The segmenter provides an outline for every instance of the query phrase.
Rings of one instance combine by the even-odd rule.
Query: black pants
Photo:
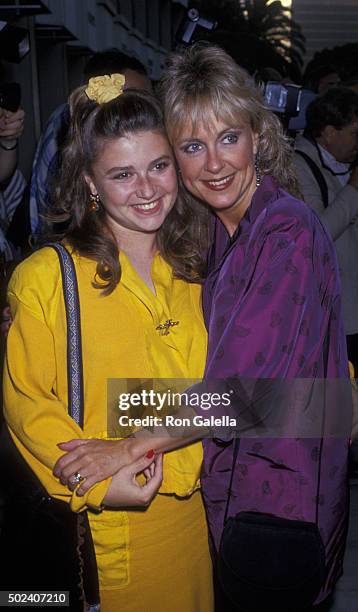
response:
[[[215,576],[214,580],[215,594],[215,612],[245,612],[240,610],[231,604],[225,596],[220,587],[220,585]],[[330,597],[320,604],[312,607],[301,612],[329,612],[332,604],[332,598]],[[273,610],[265,609],[261,609],[256,612],[276,612]]]

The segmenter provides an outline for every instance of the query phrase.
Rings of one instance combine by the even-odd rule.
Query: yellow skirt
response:
[[[178,612],[212,612],[214,608],[213,596],[212,569],[208,543],[208,536],[204,509],[200,491],[196,491],[190,498],[181,499],[171,495],[157,495],[148,509],[144,511],[129,511],[130,580],[128,585],[118,590],[101,590],[101,612]]]

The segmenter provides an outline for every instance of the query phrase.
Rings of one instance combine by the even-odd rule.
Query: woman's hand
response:
[[[136,507],[144,507],[148,506],[156,494],[161,485],[162,479],[162,455],[158,454],[155,459],[142,458],[132,464],[121,469],[114,476],[103,502],[106,506],[115,507],[121,507],[125,506]],[[137,474],[149,470],[146,476],[146,483],[141,486],[136,479]]]
[[[123,468],[131,465],[140,458],[142,460],[149,448],[150,440],[145,441],[145,448],[143,442],[132,438],[127,438],[122,440],[76,439],[58,444],[59,448],[67,452],[55,463],[53,474],[60,479],[61,483],[73,491],[77,485],[72,478],[78,472],[84,480],[76,492],[78,496],[84,495],[94,484],[114,475]],[[153,460],[153,454],[148,458]]]

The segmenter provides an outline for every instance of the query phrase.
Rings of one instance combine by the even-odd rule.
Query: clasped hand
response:
[[[112,476],[112,481],[104,502],[108,506],[147,506],[160,487],[162,480],[162,456],[157,454],[153,461],[153,455],[138,457],[133,452],[135,440],[130,438],[122,440],[78,439],[58,444],[60,449],[67,452],[57,462],[53,471],[54,475],[59,478],[62,484],[66,486],[72,491],[78,486],[75,494],[82,496],[95,484]],[[145,473],[146,481],[144,485],[139,484],[136,477],[141,472]],[[73,477],[77,472],[85,480],[79,485],[73,481]]]

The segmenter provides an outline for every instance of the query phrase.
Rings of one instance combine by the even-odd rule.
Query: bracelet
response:
[[[1,149],[5,150],[6,151],[10,151],[15,150],[18,146],[18,139],[16,139],[15,142],[15,144],[9,147],[6,147],[0,139],[0,145]]]

